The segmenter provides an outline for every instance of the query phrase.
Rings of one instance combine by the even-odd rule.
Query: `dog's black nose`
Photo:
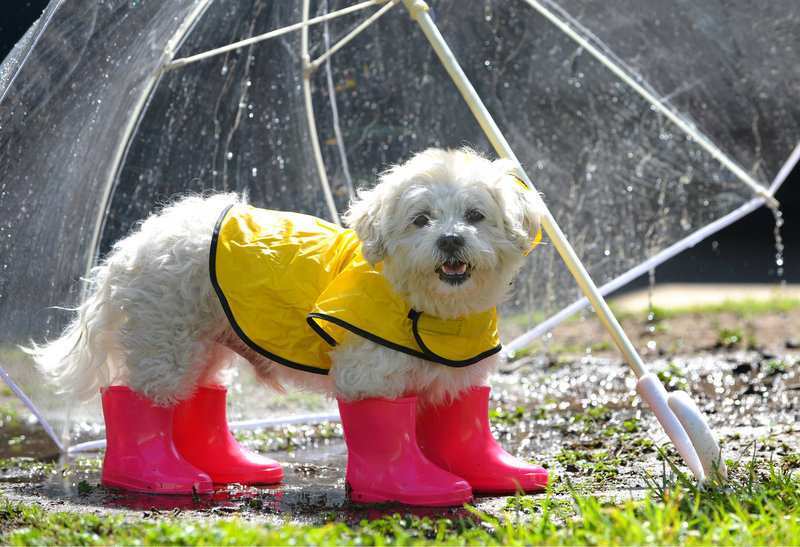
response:
[[[439,237],[437,241],[437,247],[444,252],[453,253],[464,247],[465,242],[462,236],[455,234],[446,234]]]

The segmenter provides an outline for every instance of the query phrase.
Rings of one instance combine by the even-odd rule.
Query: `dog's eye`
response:
[[[426,226],[429,222],[429,218],[427,215],[421,214],[423,215],[419,215],[413,220],[413,224],[417,227],[422,227]]]
[[[467,213],[467,220],[470,222],[477,222],[485,218],[483,214],[479,211],[475,209],[473,209]]]

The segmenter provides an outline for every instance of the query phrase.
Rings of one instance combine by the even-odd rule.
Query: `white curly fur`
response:
[[[222,210],[230,203],[245,203],[246,197],[229,194],[183,197],[142,222],[130,235],[120,241],[88,277],[88,295],[59,340],[26,349],[51,382],[66,393],[86,398],[96,395],[101,386],[124,383],[162,405],[171,405],[190,396],[198,385],[220,383],[238,354],[252,364],[260,380],[281,391],[285,385],[316,391],[347,400],[375,397],[395,398],[418,393],[421,403],[440,401],[472,386],[485,383],[496,365],[496,356],[464,368],[452,368],[401,354],[351,334],[331,353],[333,367],[328,377],[297,371],[270,361],[248,348],[236,335],[227,320],[209,279],[209,251],[214,226]],[[416,309],[445,318],[481,312],[503,300],[514,275],[540,226],[541,201],[514,182],[509,161],[491,161],[470,150],[429,149],[384,173],[374,189],[362,191],[344,218],[362,242],[365,257],[373,264],[383,260],[384,274],[394,290]],[[459,285],[442,281],[436,270],[448,259],[436,243],[443,234],[460,236],[464,242],[457,259],[470,265],[469,278]],[[423,227],[414,222],[422,214],[428,221]],[[480,211],[481,220],[469,219],[471,211]]]

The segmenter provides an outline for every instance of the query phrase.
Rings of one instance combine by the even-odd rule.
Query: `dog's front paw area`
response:
[[[348,450],[348,460],[346,478],[348,499],[357,503],[396,502],[410,505],[431,506],[455,506],[469,502],[473,497],[471,485],[461,478],[435,465],[421,453],[415,435],[417,396],[397,399],[366,399],[353,402],[339,401],[339,408]]]

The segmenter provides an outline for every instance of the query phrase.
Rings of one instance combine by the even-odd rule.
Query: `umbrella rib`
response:
[[[0,377],[7,385],[21,400],[31,411],[42,425],[48,435],[58,447],[60,452],[64,452],[64,445],[53,430],[49,423],[23,390],[10,378],[4,369],[0,365]]]
[[[342,225],[332,193],[321,152],[312,101],[310,80],[311,76],[318,66],[323,63],[395,5],[400,0],[391,0],[387,4],[364,21],[346,36],[329,49],[314,62],[310,62],[308,38],[308,25],[302,26],[301,43],[301,59],[303,71],[303,93],[306,110],[310,139],[321,187],[332,219],[338,225]],[[309,0],[304,0],[302,11],[303,20],[308,22]]]
[[[341,226],[341,219],[335,203],[323,160],[320,146],[312,100],[310,78],[312,72],[308,69],[309,63],[309,51],[308,26],[303,26],[301,30],[301,58],[303,78],[302,88],[309,134],[309,140],[311,144],[320,184],[332,221],[337,225]],[[303,21],[308,21],[309,9],[310,9],[309,0],[303,0],[302,15]]]
[[[580,23],[564,11],[560,10],[561,15],[570,22],[565,22],[548,9],[539,0],[524,0],[532,7],[568,36],[576,42],[672,122],[688,135],[767,203],[770,208],[777,210],[779,203],[772,194],[754,179],[750,174],[727,155],[704,134],[699,131],[692,123],[669,107],[667,103],[661,99],[630,75],[632,71],[620,58],[616,62],[594,45],[575,29],[580,29],[583,34],[593,36],[588,30],[584,29]],[[598,42],[602,43],[599,39],[595,37]],[[610,52],[610,48],[605,48]]]
[[[343,47],[400,1],[401,0],[391,0],[383,7],[361,23],[351,32],[315,60],[309,63],[307,69],[310,72],[315,71],[321,64]]]
[[[798,142],[787,160],[786,160],[770,186],[770,193],[775,194],[780,187],[800,160],[800,142]]]
[[[172,60],[164,65],[163,70],[165,72],[202,60],[244,47],[253,44],[270,39],[298,30],[305,28],[311,25],[326,21],[382,3],[386,2],[386,0],[369,0],[343,9],[319,16],[256,36],[252,37],[210,50],[190,56]]]
[[[336,87],[334,83],[330,58],[325,61],[326,82],[328,87],[333,129],[342,167],[342,173],[345,180],[349,195],[352,200],[355,197],[355,193],[351,176],[342,133],[336,96]],[[326,50],[330,50],[330,35],[328,22],[323,22],[323,39]],[[327,0],[323,0],[323,8],[326,12],[328,8]]]
[[[261,428],[293,424],[303,424],[319,422],[335,422],[341,419],[337,411],[328,413],[306,414],[290,417],[270,419],[254,419],[228,422],[230,430]],[[105,448],[107,445],[106,439],[99,439],[101,440],[89,441],[74,445],[68,448],[68,453],[71,455],[76,453],[94,451]]]

